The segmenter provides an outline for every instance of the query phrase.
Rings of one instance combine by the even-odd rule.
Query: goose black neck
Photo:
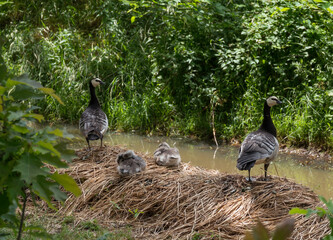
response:
[[[90,93],[91,98],[90,101],[89,106],[95,106],[100,107],[100,105],[95,93],[95,89],[92,84],[91,82],[89,83]]]
[[[271,118],[270,112],[270,108],[265,100],[264,109],[264,118],[261,126],[260,126],[259,130],[263,130],[270,133],[274,136],[276,137],[277,133],[276,134],[276,129]]]

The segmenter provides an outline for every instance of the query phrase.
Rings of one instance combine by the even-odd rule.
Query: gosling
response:
[[[179,150],[176,148],[170,148],[170,147],[166,142],[162,142],[159,146],[154,153],[154,157],[156,164],[162,166],[166,166],[170,167],[177,166],[180,164],[181,160],[180,153],[179,155]]]
[[[132,150],[128,150],[128,151],[118,154],[117,159],[117,165],[118,163],[117,169],[118,173],[122,176],[127,176],[135,174],[145,170],[146,168],[146,162],[140,157],[135,154]]]

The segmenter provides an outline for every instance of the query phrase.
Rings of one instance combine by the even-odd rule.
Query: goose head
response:
[[[283,103],[278,99],[278,98],[274,96],[270,96],[270,97],[266,99],[267,104],[270,108],[271,107],[275,105]]]
[[[170,148],[169,144],[165,142],[161,142],[163,143],[159,144],[159,147]]]
[[[106,84],[101,80],[99,78],[95,78],[91,80],[91,83],[94,88],[96,88],[96,87],[101,85],[99,84],[104,84],[102,85]]]

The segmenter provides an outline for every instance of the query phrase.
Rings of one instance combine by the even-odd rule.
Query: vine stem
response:
[[[216,134],[215,123],[215,108],[213,104],[212,106],[211,115],[212,119],[212,123],[213,135],[215,143],[218,149],[218,146],[219,148],[218,142],[216,138]]]
[[[23,224],[24,220],[25,211],[27,199],[26,193],[26,189],[24,189],[23,192],[23,198],[24,198],[21,217],[20,223],[19,230],[17,238],[17,240],[20,240],[22,235]]]

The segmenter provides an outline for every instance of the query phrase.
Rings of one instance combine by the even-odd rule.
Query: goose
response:
[[[87,142],[89,151],[91,149],[89,142],[91,140],[96,140],[100,139],[101,143],[101,148],[102,146],[103,137],[108,127],[108,119],[106,115],[101,108],[101,107],[95,93],[95,88],[101,84],[106,84],[98,78],[95,78],[90,81],[89,82],[90,94],[91,98],[88,106],[82,114],[79,123],[79,127],[81,132],[84,136]]]
[[[278,152],[279,148],[279,144],[276,137],[276,129],[271,118],[270,111],[271,107],[278,104],[282,103],[278,98],[274,96],[269,96],[266,100],[264,104],[264,118],[262,123],[258,130],[250,133],[246,137],[241,146],[239,151],[239,155],[237,161],[237,168],[240,170],[248,170],[249,177],[247,181],[251,182],[250,171],[255,164],[259,164],[264,163],[265,176],[265,180],[267,180],[267,170],[271,161],[275,158]]]
[[[145,170],[146,168],[146,162],[140,157],[135,154],[132,150],[131,150],[126,151],[126,152],[118,154],[117,159],[117,164],[118,164],[117,168],[118,172],[121,176],[126,176],[134,174]]]
[[[179,155],[179,150],[176,148],[170,148],[170,147],[167,142],[162,142],[158,147],[154,153],[154,158],[157,165],[166,166],[177,166],[180,164],[181,160],[180,153]]]

